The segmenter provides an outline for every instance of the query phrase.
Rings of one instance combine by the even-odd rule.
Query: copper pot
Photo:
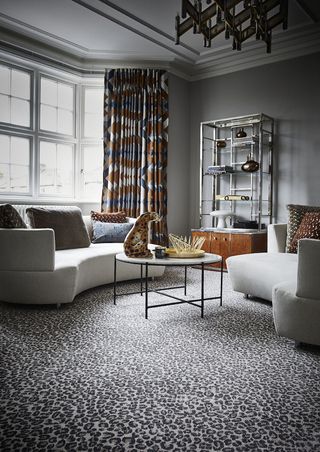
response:
[[[259,163],[252,159],[250,155],[247,158],[247,160],[241,167],[242,170],[246,172],[254,172],[258,171],[259,167]]]

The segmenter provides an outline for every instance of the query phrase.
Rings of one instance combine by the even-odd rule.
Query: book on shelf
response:
[[[233,173],[234,171],[233,167],[232,166],[224,165],[215,165],[213,166],[208,166],[206,173],[206,174],[213,175],[229,173]]]

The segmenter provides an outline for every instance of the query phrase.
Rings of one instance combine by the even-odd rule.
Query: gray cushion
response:
[[[110,223],[95,221],[93,221],[93,243],[115,243],[124,242],[125,239],[128,233],[134,225],[131,223]]]
[[[17,211],[12,205],[8,204],[3,204],[5,205],[0,205],[0,228],[25,228],[27,227],[25,223],[18,212]]]
[[[75,207],[67,209],[45,208],[35,208],[33,207],[26,210],[32,228],[50,228],[54,230],[55,236],[56,250],[88,247],[90,244],[89,236],[79,208]]]

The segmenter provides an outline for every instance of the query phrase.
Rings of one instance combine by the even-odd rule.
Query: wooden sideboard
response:
[[[267,251],[267,231],[247,232],[232,232],[218,231],[192,230],[192,237],[204,237],[205,239],[202,249],[209,253],[217,254],[222,256],[224,260],[224,268],[226,268],[225,260],[230,256],[252,253],[263,252]],[[219,267],[221,264],[210,264],[214,267]]]

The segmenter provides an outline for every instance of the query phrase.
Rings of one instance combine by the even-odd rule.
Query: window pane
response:
[[[29,167],[17,165],[12,165],[11,168],[11,176],[10,180],[11,192],[28,192],[29,190]]]
[[[0,163],[9,163],[10,161],[10,137],[7,135],[0,135]]]
[[[40,193],[45,194],[55,194],[59,196],[73,196],[73,147],[69,145],[59,145],[42,141],[40,144]]]
[[[74,108],[73,103],[73,93],[74,91],[72,86],[65,84],[59,83],[58,86],[58,107],[73,111]]]
[[[99,201],[101,197],[102,186],[103,172],[103,148],[101,143],[101,146],[84,146],[84,163],[83,167],[84,187],[84,197]]]
[[[22,165],[29,166],[29,140],[25,138],[12,137],[11,140],[11,164]]]
[[[72,146],[58,144],[57,149],[57,178],[58,184],[61,188],[61,193],[68,196],[72,196],[73,192],[73,150]]]
[[[54,81],[43,77],[41,79],[41,103],[48,104],[48,105],[57,106],[57,101],[58,97],[57,90],[57,82]]]
[[[96,113],[101,111],[101,115],[102,114],[103,108],[103,90],[101,89],[86,89],[85,92],[85,112],[88,113]]]
[[[40,144],[40,193],[46,194],[55,192],[55,179],[56,157],[56,146],[54,143],[42,142]]]
[[[0,135],[0,190],[3,192],[7,192],[22,193],[29,192],[29,179],[30,157],[30,142],[27,138],[11,137],[8,135]]]
[[[11,98],[11,123],[27,127],[31,126],[30,125],[30,105],[29,101],[22,100],[17,98]]]
[[[56,132],[57,130],[57,109],[54,107],[43,105],[41,105],[40,120],[40,128],[44,130],[52,131]]]
[[[103,134],[103,127],[102,114],[98,115],[99,114],[85,114],[84,131],[84,135],[85,137],[89,137],[102,138]]]
[[[0,65],[0,93],[6,94],[10,94],[10,72],[9,68]]]
[[[12,71],[11,78],[11,92],[12,96],[19,97],[25,99],[30,99],[30,74],[26,73],[27,72],[18,71],[13,69]]]
[[[4,164],[0,163],[0,191],[3,192],[9,192],[10,190],[10,179],[9,164]]]
[[[97,89],[85,88],[84,123],[84,136],[94,138],[101,138],[103,135],[103,89]]]
[[[8,96],[0,94],[0,121],[9,123],[10,121],[10,99]]]
[[[69,111],[65,110],[62,110],[58,109],[58,129],[57,131],[62,134],[72,135],[73,133],[73,113]]]

